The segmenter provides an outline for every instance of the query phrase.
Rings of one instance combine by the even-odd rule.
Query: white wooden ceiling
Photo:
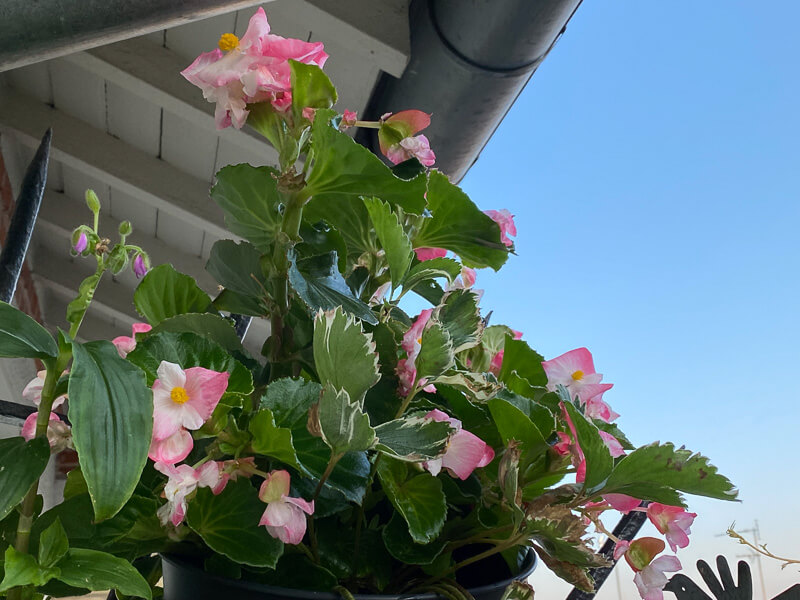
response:
[[[129,239],[149,251],[153,264],[172,263],[177,269],[194,276],[201,287],[214,295],[217,286],[203,268],[213,243],[226,235],[222,215],[207,195],[215,172],[225,165],[246,162],[256,165],[276,164],[276,152],[251,130],[215,130],[212,106],[203,100],[201,92],[178,75],[200,52],[212,50],[222,32],[243,34],[255,7],[0,73],[0,146],[16,194],[24,170],[47,126],[54,130],[48,185],[30,253],[30,262],[47,327],[65,326],[64,311],[82,278],[92,273],[92,260],[69,257],[69,238],[72,228],[91,219],[82,199],[87,188],[95,189],[105,209],[100,232],[114,240],[119,221],[130,220],[135,232]],[[408,0],[338,0],[275,0],[264,5],[274,34],[324,42],[330,57],[325,69],[339,90],[339,109],[363,110],[382,71],[400,76],[408,59]],[[136,279],[129,272],[103,281],[81,331],[84,339],[109,339],[130,332],[130,325],[138,319],[131,301]],[[267,331],[262,323],[249,336],[257,348]]]

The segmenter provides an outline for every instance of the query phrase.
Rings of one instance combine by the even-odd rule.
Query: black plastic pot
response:
[[[229,579],[213,575],[177,556],[162,556],[163,566],[164,600],[343,600],[339,594],[278,587],[246,581]],[[529,549],[520,573],[515,576],[503,579],[494,583],[469,589],[475,600],[500,600],[506,587],[514,580],[524,580],[532,573],[536,566],[536,554]],[[355,600],[440,600],[440,597],[432,593],[422,594],[354,594]]]

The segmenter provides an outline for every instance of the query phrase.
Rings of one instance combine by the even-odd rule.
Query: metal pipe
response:
[[[398,79],[383,73],[364,116],[365,119],[376,119],[386,112],[414,108],[433,113],[431,126],[423,132],[428,138],[437,157],[436,166],[458,182],[474,162],[529,79],[563,33],[582,0],[413,0],[410,11],[411,31],[411,59],[403,76]],[[377,153],[377,137],[374,130],[361,129],[356,139]]]
[[[9,304],[14,295],[36,221],[44,192],[47,175],[52,130],[48,129],[43,137],[39,147],[25,174],[10,225],[5,245],[0,255],[0,300]]]
[[[0,72],[119,41],[260,4],[265,0],[78,0],[65,2],[61,0],[3,0],[0,4]]]

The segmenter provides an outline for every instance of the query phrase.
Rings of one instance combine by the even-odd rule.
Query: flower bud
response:
[[[78,232],[76,231],[73,235],[73,241],[72,248],[76,254],[82,254],[86,250],[88,246],[88,239],[86,233],[82,231]],[[79,234],[76,237],[75,233]]]
[[[137,278],[142,278],[148,272],[149,268],[149,260],[144,254],[138,253],[133,260],[133,264],[132,268],[134,273]]]
[[[130,221],[122,221],[119,226],[118,232],[122,236],[126,236],[130,235],[132,231],[132,227]]]
[[[95,214],[99,213],[100,209],[100,202],[98,197],[95,192],[91,189],[87,189],[85,196],[85,200],[88,207],[91,211]]]

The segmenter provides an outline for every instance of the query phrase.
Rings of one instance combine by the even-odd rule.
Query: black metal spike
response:
[[[25,174],[9,228],[5,246],[0,253],[0,301],[11,303],[26,255],[41,204],[46,182],[52,133],[52,129],[48,129],[43,138],[38,149]]]

